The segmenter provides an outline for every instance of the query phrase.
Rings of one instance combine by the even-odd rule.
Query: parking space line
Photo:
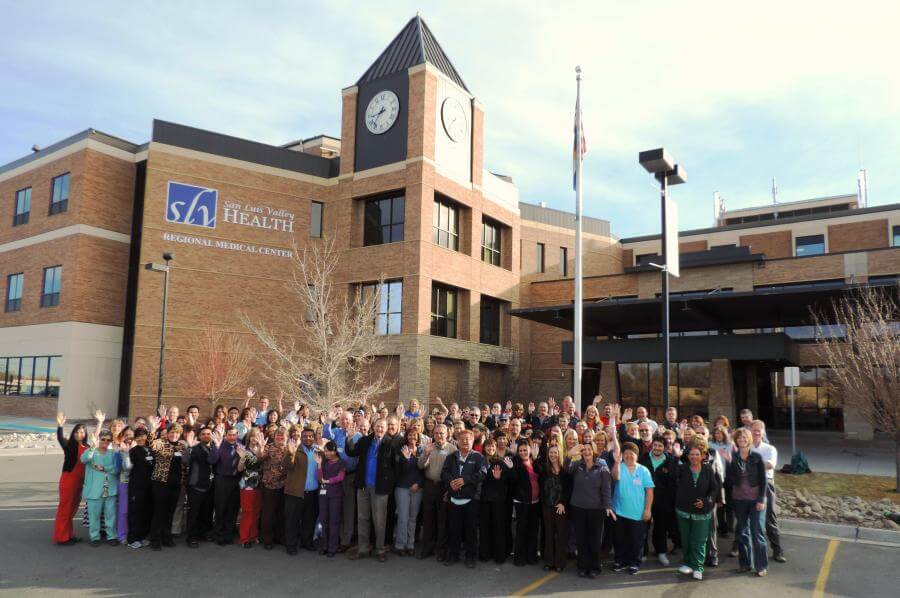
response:
[[[557,572],[551,572],[510,595],[516,597],[525,596],[547,582],[557,577],[560,574]]]
[[[825,589],[830,573],[833,561],[839,545],[840,541],[836,539],[832,539],[829,543],[822,562],[816,582],[813,594],[813,598],[822,598],[825,594]]]

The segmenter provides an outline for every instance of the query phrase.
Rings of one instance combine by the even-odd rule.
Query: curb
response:
[[[46,446],[48,447],[26,448],[0,449],[0,458],[9,457],[31,456],[52,455],[62,455],[63,451],[57,446]]]
[[[781,520],[779,526],[782,532],[789,534],[818,536],[855,542],[858,541],[900,546],[900,531],[862,527],[852,525],[828,523],[785,518]]]

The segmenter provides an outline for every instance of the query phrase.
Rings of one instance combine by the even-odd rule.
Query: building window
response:
[[[41,307],[50,307],[59,305],[61,286],[61,274],[62,266],[58,265],[52,267],[44,268],[43,273],[43,282],[41,300]]]
[[[502,304],[499,300],[483,295],[481,297],[480,320],[480,342],[485,344],[500,345],[500,329]]]
[[[459,238],[458,228],[459,228],[459,209],[444,199],[435,199],[433,205],[433,234],[432,241],[436,244],[455,251],[458,250]]]
[[[375,332],[379,335],[401,334],[402,314],[402,280],[393,281],[386,281],[381,285],[378,306],[375,321]],[[375,292],[379,285],[375,283],[363,284],[363,292],[367,295]]]
[[[24,279],[24,273],[11,274],[7,278],[7,291],[5,307],[6,312],[20,311],[21,307]]]
[[[536,256],[536,273],[545,273],[545,245],[542,243],[537,243]]]
[[[323,229],[323,211],[324,207],[322,202],[312,201],[311,204],[310,231],[310,237],[321,238]]]
[[[814,429],[841,430],[843,423],[843,402],[841,393],[835,387],[834,373],[827,367],[806,366],[800,368],[800,385],[793,390],[796,413],[796,424],[798,429]],[[785,428],[790,427],[791,415],[791,393],[785,388],[782,372],[770,372],[772,387],[776,390],[772,427]]]
[[[15,206],[13,226],[16,226],[28,223],[29,219],[31,203],[31,196],[32,190],[30,187],[16,191],[15,200]]]
[[[64,174],[56,177],[52,181],[52,193],[50,207],[50,215],[66,212],[69,195],[70,176],[68,172]]]
[[[900,247],[900,225],[896,225],[898,226],[893,226],[892,231],[892,245],[895,247]]]
[[[568,255],[566,247],[560,247],[560,273],[562,277],[568,277]]]
[[[708,416],[711,366],[711,362],[683,362],[670,364],[669,383],[669,404],[679,409],[680,415],[689,416],[695,413]],[[652,417],[663,418],[662,363],[619,363],[617,367],[623,405],[631,407],[648,406]]]
[[[481,243],[482,251],[482,261],[497,266],[501,266],[501,225],[488,219],[483,219],[482,224],[482,239]]]
[[[825,254],[825,236],[821,234],[819,235],[813,235],[798,237],[796,239],[796,248],[795,255],[798,256],[821,255]]]
[[[404,222],[405,198],[402,194],[397,196],[385,197],[367,200],[365,204],[364,245],[368,246],[403,241],[404,237]]]
[[[30,356],[26,357],[0,357],[0,394],[18,396],[39,396],[58,397],[60,385],[59,374],[61,363],[61,356]]]
[[[457,330],[457,305],[458,291],[453,288],[434,283],[432,289],[431,322],[431,334],[434,335],[452,338],[456,338]]]

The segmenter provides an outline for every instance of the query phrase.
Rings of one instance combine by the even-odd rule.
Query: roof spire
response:
[[[431,63],[455,83],[468,92],[468,88],[427,25],[418,10],[415,17],[410,20],[366,71],[358,81],[357,85],[379,79],[388,75],[407,70],[413,66],[424,63]]]

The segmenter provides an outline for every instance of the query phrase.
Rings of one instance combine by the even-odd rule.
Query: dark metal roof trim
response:
[[[455,83],[470,92],[456,69],[425,22],[417,15],[410,20],[360,78],[356,85],[370,82],[391,74],[406,70],[413,66],[427,62],[435,66]]]
[[[0,166],[0,174],[12,170],[44,157],[66,147],[74,144],[86,139],[91,139],[122,150],[131,153],[136,153],[140,146],[129,141],[90,128],[82,131],[33,153],[8,163],[4,165]]]
[[[688,230],[679,232],[679,237],[692,236],[720,232],[751,229],[764,227],[845,217],[875,213],[896,210],[900,210],[900,202],[883,205],[837,212],[831,212],[820,214],[777,219],[715,227]],[[622,244],[633,243],[660,239],[660,234],[654,234],[619,239]]]
[[[339,158],[324,158],[262,143],[160,120],[153,120],[153,128],[152,141],[216,155],[301,173],[323,178],[333,178],[339,175]]]

